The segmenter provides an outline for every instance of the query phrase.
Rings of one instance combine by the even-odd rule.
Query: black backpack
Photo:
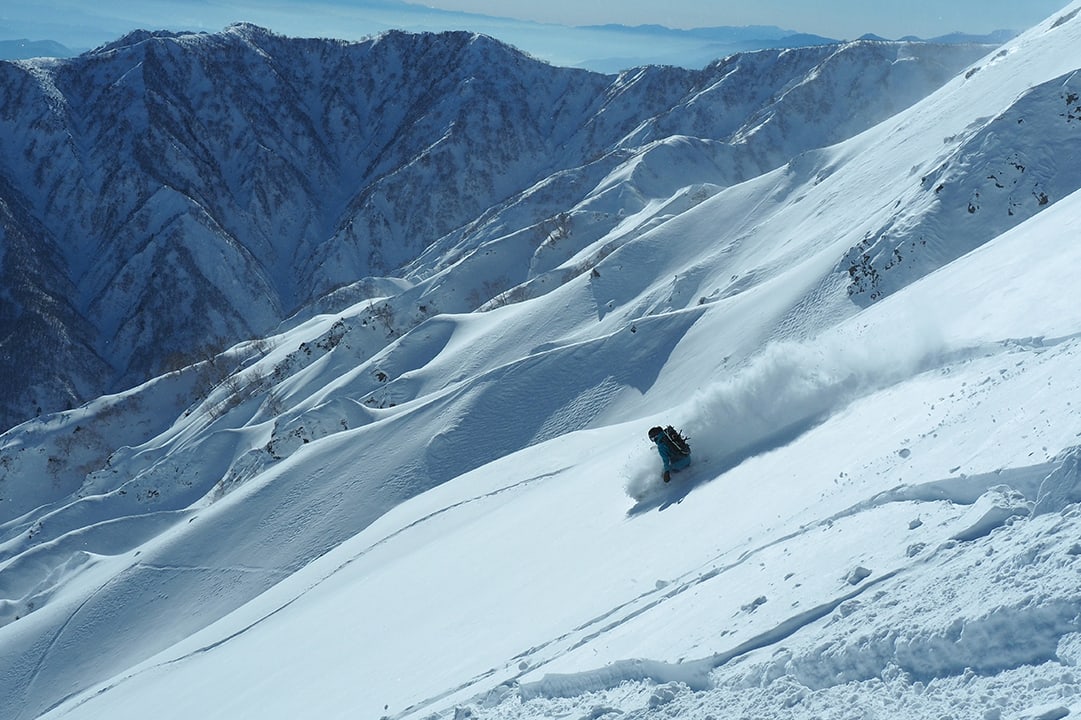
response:
[[[663,435],[664,441],[676,457],[690,455],[690,448],[688,438],[670,425],[663,427]]]

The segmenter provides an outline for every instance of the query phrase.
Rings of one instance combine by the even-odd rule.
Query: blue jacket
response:
[[[665,471],[676,471],[681,470],[689,466],[690,462],[690,455],[678,455],[673,452],[666,443],[661,435],[654,440],[662,460]]]

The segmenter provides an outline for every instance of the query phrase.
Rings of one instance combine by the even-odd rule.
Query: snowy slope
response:
[[[702,441],[721,434],[736,457],[713,461],[638,501],[622,493],[648,459],[639,422],[573,434],[498,461],[394,509],[359,535],[220,622],[53,714],[57,717],[136,717],[152,705],[172,717],[231,717],[248,711],[275,717],[334,717],[344,712],[416,716],[467,705],[482,717],[534,717],[647,708],[699,717],[734,706],[751,713],[789,712],[794,717],[828,716],[857,692],[866,711],[936,718],[953,707],[994,706],[1009,715],[1052,701],[1069,707],[1076,689],[1070,640],[1077,631],[1077,464],[1057,453],[1076,443],[1070,406],[1080,400],[1077,303],[1055,305],[1078,250],[1057,231],[1081,202],[1075,195],[1027,226],[890,299],[824,338],[766,353],[743,373],[707,387],[676,410]],[[807,411],[831,411],[829,420],[780,439],[740,434],[732,411],[746,402],[771,420],[805,424]],[[896,328],[912,324],[913,308],[938,306],[941,338],[907,337]],[[1019,278],[1013,260],[1035,244],[1047,251]],[[197,519],[209,523],[228,503],[251,503],[244,489]],[[1057,473],[1067,496],[1058,497],[1041,482]],[[990,285],[1010,301],[984,303]],[[890,351],[860,353],[860,341]],[[1044,342],[1018,341],[1025,332],[1046,337]],[[310,451],[325,463],[330,447]]]
[[[867,716],[1064,717],[1078,709],[1077,456],[1081,311],[1072,271],[1080,251],[1069,228],[1081,205],[1078,171],[1066,163],[1032,161],[1049,201],[968,212],[967,193],[936,192],[922,179],[949,159],[958,186],[976,184],[1004,152],[1048,159],[1071,151],[1073,120],[1052,112],[1055,85],[1069,87],[1081,25],[1077,3],[962,74],[914,108],[838,146],[805,152],[778,169],[726,187],[680,183],[686,140],[660,140],[653,161],[628,164],[598,179],[588,201],[602,203],[606,190],[651,180],[670,189],[577,239],[585,213],[569,229],[552,226],[550,254],[517,294],[497,293],[482,313],[433,314],[399,337],[388,317],[489,277],[492,268],[535,257],[512,233],[430,266],[407,288],[379,285],[382,294],[81,409],[31,423],[3,436],[7,488],[0,546],[0,682],[4,717],[234,717],[615,716],[839,716],[857,707]],[[884,227],[926,235],[929,254],[891,274],[887,293],[854,293],[849,250]],[[644,429],[671,421],[691,434],[697,462],[665,487]],[[76,439],[88,430],[122,435],[105,461]],[[193,386],[206,386],[203,401],[175,409]]]

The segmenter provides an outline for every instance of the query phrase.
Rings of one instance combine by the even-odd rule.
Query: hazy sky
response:
[[[984,33],[999,29],[1025,30],[1067,5],[1067,0],[424,0],[423,4],[432,7],[572,25],[609,23],[634,24],[658,24],[679,28],[718,26],[769,25],[836,38],[854,38],[869,33],[894,38],[910,35],[931,37],[957,31]]]
[[[411,3],[393,0],[138,0],[0,0],[0,39],[56,40],[73,48],[86,49],[113,40],[134,28],[219,31],[232,22],[249,21],[281,34],[302,37],[332,37],[353,40],[394,27],[409,30],[466,29],[504,37],[522,23],[499,23],[476,16],[450,15],[446,11],[476,13],[514,19],[566,25],[601,24],[659,24],[675,28],[766,25],[838,39],[853,39],[870,32],[893,40],[908,35],[928,38],[959,31],[981,35],[999,29],[1024,31],[1070,4],[1067,0],[416,0]]]

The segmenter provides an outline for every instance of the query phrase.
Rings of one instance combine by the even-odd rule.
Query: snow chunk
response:
[[[1034,708],[1030,711],[1022,715],[1023,720],[1059,720],[1070,715],[1070,710],[1062,705],[1050,705]]]
[[[856,566],[846,577],[846,582],[851,585],[857,585],[872,574],[872,571],[862,566]]]
[[[1013,516],[1028,516],[1031,511],[1031,503],[1021,494],[1009,486],[1000,485],[991,488],[978,499],[966,515],[967,527],[954,534],[953,539],[964,542],[978,539],[987,535],[997,528],[1003,526]]]
[[[648,704],[650,708],[657,708],[669,704],[675,700],[683,689],[679,683],[671,682],[658,687],[650,698]]]

